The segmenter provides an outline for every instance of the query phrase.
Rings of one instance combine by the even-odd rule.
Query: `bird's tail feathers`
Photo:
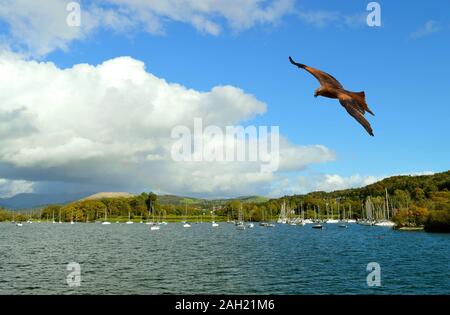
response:
[[[369,112],[371,115],[375,116],[375,115],[368,106],[366,102],[365,93],[366,92],[362,91],[360,92],[351,92],[358,100],[363,106],[365,111]]]

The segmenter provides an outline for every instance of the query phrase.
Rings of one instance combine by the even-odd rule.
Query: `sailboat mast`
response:
[[[386,200],[386,204],[387,218],[389,221],[389,202],[387,188],[385,188]]]

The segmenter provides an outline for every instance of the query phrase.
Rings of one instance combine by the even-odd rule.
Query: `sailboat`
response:
[[[187,200],[185,203],[185,221],[182,223],[184,223],[183,226],[185,228],[190,228],[191,226],[187,221]]]
[[[152,231],[160,230],[160,227],[157,223],[156,225],[155,218],[155,209],[152,204],[151,206],[152,218],[152,224],[150,228],[151,232]]]
[[[215,216],[215,210],[216,210],[214,206],[213,209],[211,212],[212,227],[219,227],[219,224],[215,222],[214,218]]]
[[[345,205],[343,208],[343,214],[342,219],[339,224],[339,227],[343,228],[347,228],[348,227],[347,224],[345,213]]]
[[[31,219],[31,213],[29,213],[29,218],[26,223],[30,223],[29,224],[33,223]]]
[[[163,221],[158,224],[162,225],[166,225],[168,224],[166,220],[166,212],[167,211],[163,210]]]
[[[55,224],[56,223],[54,215],[54,211],[53,209],[52,216],[52,224]]]
[[[296,226],[297,224],[297,218],[293,217],[293,214],[295,214],[295,211],[291,210],[289,206],[289,204],[286,209],[286,223],[292,226]]]
[[[73,211],[72,209],[71,216],[71,220],[70,224],[74,224],[73,217]]]
[[[302,221],[306,224],[313,224],[314,222],[312,218],[307,218]],[[303,212],[303,208],[302,206],[302,210]],[[305,208],[308,209],[308,207]],[[303,206],[303,203],[302,204]]]
[[[155,222],[151,222],[149,221],[151,216],[151,210],[152,206],[151,201],[149,201],[150,205],[149,204],[147,219],[145,224],[148,225],[153,225],[154,223]],[[139,222],[142,223],[142,222],[143,221]]]
[[[304,225],[306,224],[305,219],[303,207],[303,203],[301,203],[301,219],[298,223],[298,225],[302,226],[306,226]]]
[[[131,214],[129,210],[128,213],[129,211],[128,216],[128,222],[127,220],[126,224],[132,224],[135,222],[131,221]]]
[[[102,221],[102,225],[109,225],[112,224],[108,221],[107,220],[107,209],[105,209],[105,218],[103,223]]]
[[[317,229],[321,229],[323,228],[322,224],[320,224],[318,217],[318,212],[317,214],[316,209],[314,209],[315,216],[316,218],[316,222],[312,227],[312,228]]]
[[[331,206],[331,218],[326,221],[327,224],[334,224],[339,223],[339,220],[335,219],[334,220],[333,206]],[[328,211],[328,202],[327,204],[327,213]]]
[[[286,214],[286,203],[284,200],[283,203],[281,207],[279,218],[277,221],[277,223],[285,224],[287,223]]]
[[[59,222],[57,223],[62,224],[61,217],[61,209],[59,209]]]
[[[351,203],[349,206],[349,218],[347,219],[347,223],[356,223],[356,220],[352,219],[352,212]]]
[[[395,226],[395,223],[390,220],[389,215],[389,201],[387,189],[385,187],[385,199],[384,204],[383,219],[376,222],[374,225],[378,226],[387,227],[391,227]]]
[[[365,211],[365,217],[361,220],[357,222],[358,224],[368,226],[372,226],[374,225],[373,216],[373,209],[374,207],[370,197],[369,195],[366,199],[365,204],[363,207],[363,214]]]
[[[243,220],[242,205],[241,204],[240,209],[238,215],[238,221],[236,223],[236,229],[240,230],[244,230],[246,229],[246,225],[245,227]]]
[[[13,219],[12,223],[15,223],[17,225],[15,226],[22,227],[23,225],[20,221],[16,223],[15,222],[15,216],[13,213]]]

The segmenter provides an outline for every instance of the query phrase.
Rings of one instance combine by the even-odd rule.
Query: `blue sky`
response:
[[[181,22],[166,16],[162,20],[165,34],[156,34],[136,28],[123,32],[100,26],[84,37],[66,41],[67,49],[53,48],[47,53],[27,58],[52,62],[62,69],[81,63],[96,65],[119,56],[128,56],[145,63],[146,71],[160,78],[198,91],[207,92],[216,86],[231,85],[241,89],[266,104],[267,112],[241,123],[257,125],[279,125],[281,133],[295,145],[322,145],[336,153],[335,161],[315,164],[284,175],[289,178],[319,174],[337,174],[345,178],[354,175],[381,177],[393,174],[448,171],[450,151],[448,143],[450,108],[449,83],[450,57],[450,3],[446,1],[380,1],[382,27],[368,27],[365,23],[367,1],[295,1],[293,5],[295,9],[282,14],[274,21],[256,23],[242,28],[230,26],[229,20],[218,13],[209,17],[222,28],[220,34],[212,34],[197,29],[187,22]],[[334,76],[349,90],[366,92],[367,102],[377,116],[369,118],[376,137],[369,137],[361,126],[349,116],[336,100],[312,97],[319,83],[307,73],[291,66],[288,61],[289,54],[298,61],[328,72]],[[5,43],[10,46],[14,39],[11,35],[12,24],[3,20],[0,29]],[[82,6],[90,6],[91,2],[82,2]],[[107,8],[118,8],[113,4]]]

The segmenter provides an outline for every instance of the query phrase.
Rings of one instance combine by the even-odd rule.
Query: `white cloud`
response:
[[[271,193],[272,196],[277,196],[297,194],[305,194],[314,191],[324,191],[328,192],[338,190],[351,188],[362,187],[371,184],[384,178],[385,177],[369,176],[365,176],[357,174],[347,177],[336,174],[314,174],[316,175],[302,176],[298,176],[287,178],[282,178],[273,185]]]
[[[59,182],[114,187],[130,190],[148,188],[162,192],[224,196],[267,192],[278,174],[260,174],[260,162],[173,162],[170,153],[172,144],[171,131],[175,125],[184,125],[192,128],[195,116],[203,118],[204,125],[214,125],[222,127],[239,124],[265,112],[267,105],[238,88],[230,86],[217,86],[206,92],[197,91],[174,83],[170,83],[147,72],[142,62],[129,57],[121,57],[105,61],[99,65],[79,64],[67,69],[61,69],[51,62],[28,61],[11,55],[2,55],[0,59],[0,156],[0,177],[37,182]],[[334,160],[333,152],[321,145],[297,146],[281,136],[280,143],[280,172],[292,172],[301,170],[314,163],[322,163]]]
[[[28,181],[20,180],[9,180],[0,178],[0,198],[7,198],[22,193],[29,193],[33,192],[33,187],[34,183]]]
[[[329,23],[333,23],[339,20],[340,20],[341,16],[338,12],[328,11],[310,11],[302,10],[304,11],[300,11],[296,14],[298,15],[300,19],[309,24],[311,24],[318,27],[323,27],[329,24]]]
[[[13,51],[20,52],[33,57],[43,56],[57,49],[67,50],[70,42],[84,39],[92,34],[95,30],[104,29],[122,32],[135,31],[143,31],[155,34],[161,34],[165,32],[165,25],[170,21],[185,23],[190,25],[199,31],[216,36],[221,33],[224,26],[223,20],[233,31],[241,31],[260,24],[273,24],[290,12],[294,4],[294,0],[273,0],[268,1],[254,0],[212,0],[208,1],[198,0],[172,0],[156,1],[134,0],[104,0],[100,2],[89,4],[81,1],[81,27],[72,27],[67,24],[66,20],[69,13],[66,6],[69,2],[65,0],[52,0],[40,1],[16,0],[14,1],[2,1],[0,5],[0,20],[8,24],[9,34],[0,37],[0,45],[9,47]]]
[[[437,32],[441,30],[441,28],[438,23],[438,22],[431,20],[426,22],[424,26],[423,26],[419,29],[411,34],[410,34],[409,38],[412,39],[418,39],[432,34]]]
[[[0,38],[0,48],[22,53],[28,57],[41,57],[55,50],[68,50],[71,42],[88,38],[100,30],[105,30],[128,34],[135,32],[147,32],[153,34],[164,34],[169,23],[174,22],[188,24],[200,32],[211,35],[216,36],[228,29],[235,32],[242,31],[260,25],[276,25],[284,16],[293,14],[306,23],[320,28],[331,24],[341,26],[365,25],[365,14],[347,15],[334,11],[295,9],[295,0],[170,0],[158,1],[136,0],[103,0],[99,2],[81,2],[81,27],[72,27],[67,24],[67,5],[70,1],[64,0],[52,0],[40,1],[16,0],[14,1],[3,1],[0,5],[0,20],[7,25],[7,31]],[[427,26],[434,30],[434,24]]]
[[[336,174],[318,174],[287,177],[279,178],[273,183],[270,195],[276,197],[285,195],[304,194],[315,191],[323,191],[328,192],[346,189],[363,187],[393,176],[413,176],[432,175],[435,173],[431,171],[423,171],[421,172],[412,172],[377,176],[356,174],[348,176],[343,176]]]
[[[301,10],[296,10],[296,14],[300,20],[307,24],[309,24],[319,28],[325,27],[331,25],[341,27],[348,27],[352,28],[361,27],[366,25],[366,13],[357,13],[352,15],[348,15],[337,11],[315,10],[309,10],[303,9]]]

